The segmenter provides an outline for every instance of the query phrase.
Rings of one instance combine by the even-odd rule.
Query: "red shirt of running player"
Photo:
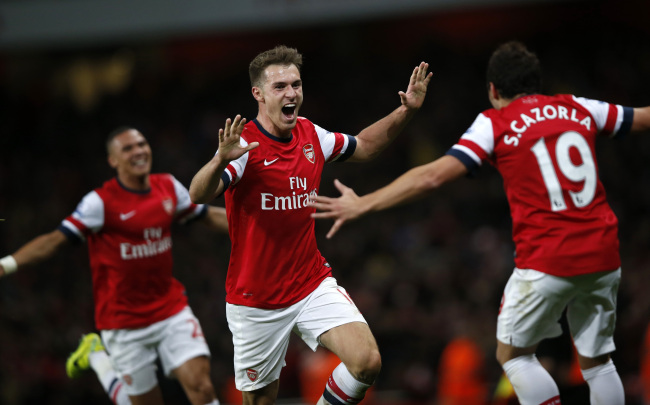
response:
[[[317,194],[324,163],[334,161],[343,161],[353,154],[356,144],[355,138],[345,134],[329,132],[300,117],[289,138],[279,138],[268,133],[256,120],[246,123],[240,142],[244,145],[259,141],[259,146],[228,165],[221,178],[227,188],[225,192],[226,207],[229,223],[237,225],[229,228],[232,247],[229,267],[226,281],[227,303],[270,309],[287,307],[299,301],[313,291],[331,272],[330,267],[317,248],[314,230],[313,208],[307,206],[311,196]]]
[[[633,114],[631,108],[568,95],[547,96],[543,95],[528,95],[515,100],[501,110],[491,109],[480,114],[459,141],[448,153],[458,158],[471,170],[486,160],[492,162],[502,176],[513,222],[513,238],[516,248],[515,265],[522,269],[533,269],[550,274],[563,277],[616,269],[620,267],[619,246],[617,231],[618,221],[606,200],[605,190],[598,177],[595,150],[596,134],[611,136],[624,134],[629,131]]]
[[[101,329],[128,329],[144,327],[174,315],[188,305],[183,285],[172,276],[173,263],[172,252],[171,225],[175,220],[183,222],[204,214],[207,207],[191,203],[187,189],[170,174],[151,174],[150,179],[150,189],[143,191],[129,190],[114,178],[85,196],[72,214],[65,219],[58,228],[72,240],[88,240],[89,257],[92,273],[96,328]]]

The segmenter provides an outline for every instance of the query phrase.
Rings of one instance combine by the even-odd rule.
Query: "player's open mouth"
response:
[[[282,112],[286,119],[292,120],[294,117],[296,107],[296,103],[292,103],[286,105],[282,107]]]

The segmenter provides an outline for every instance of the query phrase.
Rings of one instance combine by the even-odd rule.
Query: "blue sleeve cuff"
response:
[[[78,236],[80,235],[78,235],[63,225],[59,225],[57,229],[63,233],[71,243],[76,244],[82,243],[83,239]]]
[[[468,172],[467,177],[473,177],[481,166],[475,162],[472,158],[463,152],[457,149],[451,148],[444,155],[449,155],[454,157],[461,161],[462,164],[467,168]]]
[[[630,130],[633,122],[634,114],[634,109],[631,107],[623,107],[623,121],[619,130],[616,135],[616,138],[623,138],[630,133]]]
[[[354,153],[355,149],[356,151],[357,142],[355,137],[350,135],[346,135],[348,138],[348,146],[346,150],[335,162],[343,162],[350,158]]]

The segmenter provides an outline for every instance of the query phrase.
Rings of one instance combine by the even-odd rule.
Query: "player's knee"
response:
[[[212,402],[216,398],[214,388],[208,376],[203,376],[200,378],[198,378],[191,382],[186,388],[189,392],[188,393],[190,398],[195,398],[202,403],[205,404]]]
[[[372,384],[379,374],[382,364],[381,355],[377,349],[372,349],[364,352],[359,361],[354,368],[349,368],[350,373],[358,380],[367,384]]]

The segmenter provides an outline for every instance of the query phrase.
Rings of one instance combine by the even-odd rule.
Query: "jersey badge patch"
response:
[[[312,144],[308,144],[303,146],[303,152],[306,158],[313,164],[315,163],[315,157],[314,148]]]
[[[170,215],[172,215],[173,211],[173,201],[171,198],[167,198],[162,201],[162,204],[165,211]]]

